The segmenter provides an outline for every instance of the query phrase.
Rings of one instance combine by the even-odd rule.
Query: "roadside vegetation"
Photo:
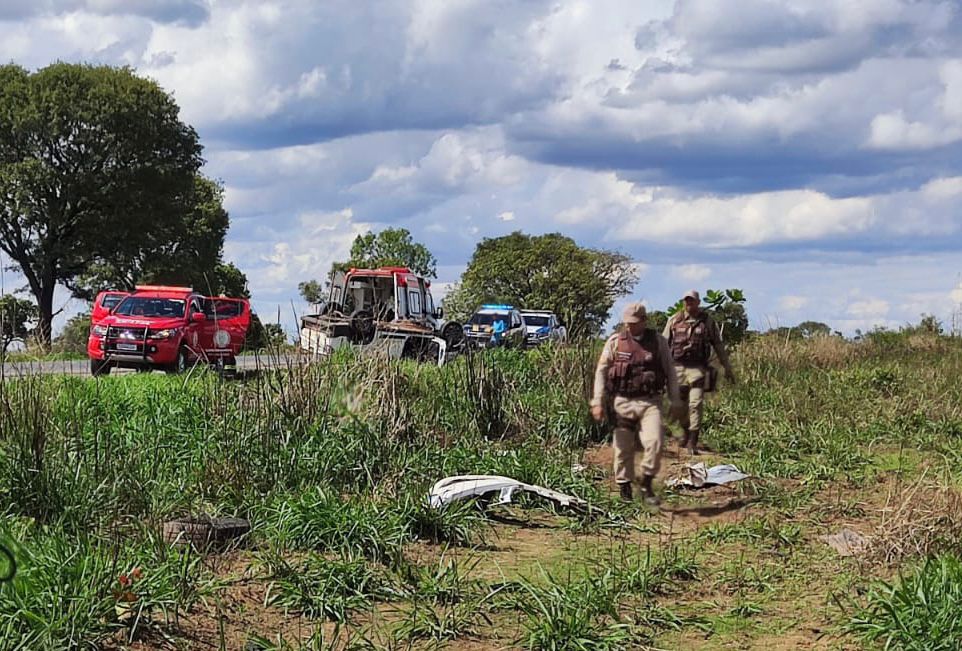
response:
[[[712,398],[707,414],[705,461],[734,463],[754,477],[732,487],[667,493],[662,512],[620,503],[610,488],[605,430],[591,422],[586,409],[596,352],[591,346],[546,347],[524,352],[502,350],[461,358],[442,368],[340,353],[324,363],[286,368],[226,383],[212,373],[131,375],[97,379],[45,376],[0,382],[0,491],[4,495],[0,542],[15,553],[16,579],[0,585],[0,648],[271,649],[529,648],[533,649],[712,648],[958,648],[962,542],[962,501],[959,496],[962,425],[962,343],[918,329],[866,335],[857,343],[834,337],[757,337],[741,345],[735,357],[742,382]],[[472,501],[433,511],[425,500],[432,483],[453,474],[499,474],[580,496],[594,505],[590,515],[568,514],[520,496],[513,505],[482,508]],[[170,518],[201,514],[247,518],[252,532],[228,550],[182,550],[162,541],[162,525]],[[862,534],[866,544],[856,555],[843,558],[818,538],[845,528]],[[671,444],[662,476],[678,474],[689,460]]]

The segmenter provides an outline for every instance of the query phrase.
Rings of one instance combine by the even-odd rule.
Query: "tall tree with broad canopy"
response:
[[[345,272],[351,268],[375,268],[385,266],[401,266],[409,268],[417,275],[428,278],[436,278],[436,258],[425,245],[414,241],[409,230],[402,228],[388,228],[376,233],[370,232],[356,237],[351,247],[349,261],[334,262],[329,273],[329,280],[338,271]],[[315,279],[300,282],[298,288],[301,295],[308,303],[315,304],[323,300],[322,284]]]
[[[210,217],[210,203],[221,198],[209,182],[197,176],[203,161],[196,131],[179,119],[179,110],[173,98],[152,81],[138,77],[128,68],[57,63],[32,73],[17,65],[0,65],[0,246],[24,276],[38,306],[37,336],[43,344],[50,345],[54,287],[61,283],[86,298],[100,284],[95,278],[115,280],[134,270],[149,271],[148,258],[169,254],[171,241]],[[209,223],[212,242],[223,231],[218,217]],[[208,269],[221,263],[218,255]]]
[[[636,268],[628,256],[616,252],[579,247],[571,238],[556,233],[536,236],[515,232],[504,237],[483,239],[478,245],[460,282],[444,299],[444,309],[452,318],[465,319],[482,303],[509,303],[521,308],[551,310],[567,325],[569,336],[581,337],[599,334],[615,301],[630,292],[638,279]]]
[[[403,228],[387,228],[376,234],[371,232],[356,237],[351,247],[350,258],[347,262],[334,264],[335,270],[345,271],[352,267],[359,268],[363,267],[370,268],[385,266],[404,266],[410,268],[415,274],[428,278],[435,278],[437,261],[431,252],[422,244],[414,241],[410,232]]]
[[[223,207],[223,188],[215,182],[199,175],[194,178],[194,186],[187,198],[184,212],[179,219],[163,224],[153,232],[145,233],[136,249],[112,251],[92,262],[82,274],[66,283],[76,297],[92,300],[98,291],[106,289],[131,289],[137,284],[167,284],[190,286],[203,293],[248,297],[247,278],[235,265],[222,262],[222,249],[229,223],[229,215]]]

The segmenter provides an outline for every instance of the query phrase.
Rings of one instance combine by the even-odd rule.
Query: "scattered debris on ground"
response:
[[[670,479],[664,484],[668,487],[701,488],[732,483],[746,479],[749,475],[742,473],[734,464],[724,464],[707,468],[704,462],[686,465],[687,477],[674,478]]]
[[[846,557],[857,556],[863,553],[868,545],[868,539],[859,533],[850,529],[842,529],[836,533],[823,535],[819,536],[819,540],[826,543],[841,556]]]
[[[543,487],[524,483],[507,477],[491,475],[451,476],[439,481],[433,486],[429,497],[431,506],[438,509],[453,502],[495,493],[499,494],[496,505],[511,503],[514,492],[522,491],[545,498],[563,507],[581,510],[588,508],[588,503],[580,498],[562,493]]]

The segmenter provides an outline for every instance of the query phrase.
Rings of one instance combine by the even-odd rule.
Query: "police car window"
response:
[[[526,325],[533,326],[542,327],[550,324],[549,318],[547,316],[533,315],[525,315],[525,321]]]

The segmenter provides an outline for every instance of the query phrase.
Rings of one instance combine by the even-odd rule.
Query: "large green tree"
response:
[[[32,73],[17,65],[0,66],[0,248],[13,260],[35,298],[39,312],[37,330],[40,341],[49,345],[54,289],[60,283],[83,295],[90,289],[83,281],[111,260],[129,261],[141,259],[145,247],[160,252],[170,233],[181,233],[186,216],[196,215],[205,192],[210,199],[210,188],[197,175],[203,159],[196,131],[179,119],[179,110],[173,98],[152,81],[136,76],[130,69],[57,63]]]
[[[171,284],[192,286],[199,291],[215,295],[221,293],[236,296],[248,296],[246,276],[235,266],[222,260],[222,249],[229,223],[229,216],[223,205],[223,189],[218,183],[201,176],[195,176],[192,192],[187,196],[183,214],[177,219],[170,220],[152,232],[146,233],[139,239],[139,247],[109,252],[93,261],[82,274],[66,283],[77,297],[92,300],[98,291],[105,289],[131,289],[137,284]]]
[[[350,258],[346,261],[332,263],[329,279],[338,271],[344,272],[351,268],[375,268],[385,266],[401,266],[409,268],[418,275],[428,278],[436,278],[436,258],[425,245],[414,241],[410,232],[403,228],[389,228],[376,233],[370,232],[356,237],[350,251]],[[319,303],[323,298],[323,284],[315,279],[299,282],[298,288],[301,295],[308,303]]]
[[[410,232],[403,228],[389,228],[376,233],[370,232],[356,237],[351,247],[350,258],[347,262],[334,264],[335,270],[345,270],[352,267],[359,268],[363,267],[370,268],[385,266],[406,266],[417,274],[429,278],[435,278],[437,261],[431,252],[422,244],[414,241]]]
[[[535,236],[515,232],[504,237],[483,239],[478,245],[459,284],[450,291],[444,302],[445,309],[452,317],[464,319],[482,303],[503,302],[530,309],[546,309],[554,311],[567,326],[569,334],[574,337],[594,335],[600,332],[615,301],[630,292],[639,277],[630,258],[620,253],[581,247],[572,239],[557,233]]]

